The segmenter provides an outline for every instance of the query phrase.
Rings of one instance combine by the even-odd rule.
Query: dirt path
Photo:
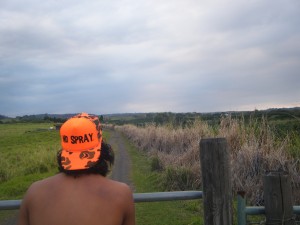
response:
[[[17,222],[18,210],[9,210],[7,211],[1,211],[0,214],[1,219],[0,220],[0,225],[15,225]]]
[[[128,153],[125,146],[124,140],[121,135],[121,134],[113,130],[109,130],[110,136],[109,143],[112,146],[115,153],[115,161],[112,173],[110,176],[110,179],[122,182],[128,184],[134,191],[133,185],[130,179],[131,161]],[[1,220],[0,218],[0,225],[15,225],[17,222],[17,215],[18,211],[14,211],[9,211],[11,212],[5,211],[1,212],[0,217],[5,217]]]
[[[128,184],[133,190],[133,185],[130,179],[131,163],[131,161],[125,145],[124,140],[120,133],[112,130],[110,130],[110,138],[109,143],[112,146],[115,153],[115,161],[111,176],[109,177],[113,180],[119,181]]]

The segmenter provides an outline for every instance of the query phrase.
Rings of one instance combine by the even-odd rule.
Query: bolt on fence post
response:
[[[232,225],[232,189],[231,180],[230,165],[229,160],[230,158],[229,153],[229,149],[225,138],[208,138],[200,140],[200,156],[202,176],[203,192],[204,218],[204,224],[207,225]]]
[[[237,194],[237,215],[238,225],[246,225],[247,220],[247,216],[245,211],[246,207],[246,203],[245,194],[247,194],[243,191],[238,191]]]

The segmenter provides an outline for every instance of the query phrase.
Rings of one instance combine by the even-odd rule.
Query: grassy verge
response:
[[[57,173],[56,157],[56,153],[59,149],[59,132],[58,132],[49,128],[54,125],[49,123],[21,123],[17,124],[0,124],[0,144],[1,148],[0,155],[0,200],[21,199],[29,186],[35,181],[51,176]],[[16,216],[18,210],[8,210],[4,211],[0,211],[0,225],[9,223],[6,221],[13,220]]]
[[[203,219],[202,200],[192,200],[190,201],[173,201],[165,202],[143,203],[136,203],[136,221],[138,225],[144,224],[151,225],[166,225],[164,224],[182,225],[186,224],[193,225],[197,225],[204,224]],[[137,150],[131,143],[126,140],[126,147],[129,151],[131,157],[132,163],[132,172],[131,176],[134,183],[136,193],[152,192],[163,191],[160,186],[161,181],[162,177],[159,173],[151,171],[151,162],[147,156],[142,152]]]
[[[17,199],[22,197],[29,185],[33,182],[55,174],[57,172],[56,153],[59,150],[60,146],[59,132],[49,129],[52,124],[43,123],[41,124],[33,124],[28,123],[24,124],[0,124],[0,143],[1,147],[0,158],[0,200],[9,199]]]

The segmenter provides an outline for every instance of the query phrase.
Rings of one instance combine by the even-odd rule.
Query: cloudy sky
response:
[[[250,110],[277,107],[291,107],[300,106],[300,0],[147,0],[79,0],[0,0],[0,114],[10,116],[43,113],[63,113],[86,112],[98,114],[133,112],[210,112],[236,110]]]

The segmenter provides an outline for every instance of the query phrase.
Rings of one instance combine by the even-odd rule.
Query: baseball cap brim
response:
[[[80,170],[87,169],[95,165],[99,159],[101,154],[101,141],[96,147],[88,150],[82,151],[74,151],[62,150],[61,153],[61,163],[62,167],[66,170]]]

